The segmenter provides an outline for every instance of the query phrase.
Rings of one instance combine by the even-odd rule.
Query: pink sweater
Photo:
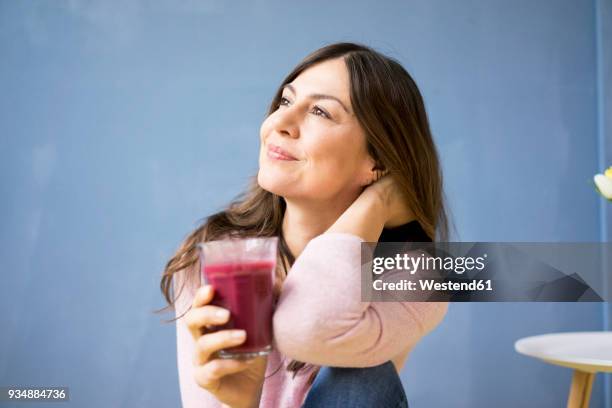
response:
[[[361,237],[345,233],[325,233],[311,240],[296,260],[284,282],[273,320],[275,347],[268,360],[260,407],[267,408],[301,407],[309,388],[306,382],[311,372],[302,370],[292,379],[293,373],[286,370],[287,364],[293,359],[321,366],[360,367],[376,366],[391,359],[399,372],[411,350],[421,338],[437,326],[446,314],[448,303],[414,302],[361,302]],[[182,319],[177,319],[177,356],[181,397],[184,408],[216,408],[222,406],[211,394],[198,386],[193,377],[194,342]],[[192,284],[191,289],[182,293],[177,302],[177,317],[190,307],[195,289]]]

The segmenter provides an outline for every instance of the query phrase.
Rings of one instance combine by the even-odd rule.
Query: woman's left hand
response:
[[[369,243],[377,241],[384,227],[391,228],[410,222],[415,219],[413,214],[401,192],[400,188],[391,176],[387,175],[366,187],[355,200],[341,215],[326,232],[332,232],[349,233],[360,237]]]
[[[411,221],[415,219],[414,212],[410,209],[404,196],[401,191],[399,186],[390,175],[385,175],[365,188],[361,194],[364,198],[374,200],[379,200],[385,213],[385,227],[393,227],[401,225]]]

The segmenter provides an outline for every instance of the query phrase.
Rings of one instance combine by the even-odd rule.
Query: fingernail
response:
[[[229,312],[230,311],[222,309],[224,310],[219,310],[215,312],[215,317],[219,319],[227,319],[229,316]]]
[[[237,331],[233,331],[231,336],[235,339],[241,339],[245,337],[246,333],[244,330],[235,330]]]

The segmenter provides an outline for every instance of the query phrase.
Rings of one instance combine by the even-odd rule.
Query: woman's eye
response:
[[[324,111],[317,106],[313,106],[313,111],[316,112],[315,115],[324,117],[328,119],[332,118]],[[279,106],[284,106],[288,104],[289,100],[285,97],[281,97],[279,102]]]
[[[329,119],[330,119],[329,115],[324,111],[318,107],[316,106],[312,109],[319,112],[321,112],[322,116],[326,118]],[[316,114],[319,116],[321,116],[321,115]]]

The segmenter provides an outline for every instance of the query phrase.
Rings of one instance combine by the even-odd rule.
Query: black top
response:
[[[418,221],[416,220],[391,228],[384,228],[379,238],[378,242],[432,242],[420,225]]]

